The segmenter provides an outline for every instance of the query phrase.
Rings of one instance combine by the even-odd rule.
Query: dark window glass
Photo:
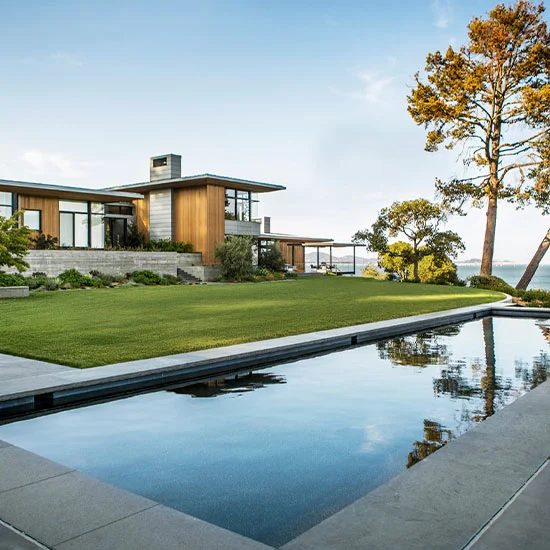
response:
[[[164,158],[153,159],[153,167],[157,167],[166,166],[167,164],[167,157],[162,157]]]

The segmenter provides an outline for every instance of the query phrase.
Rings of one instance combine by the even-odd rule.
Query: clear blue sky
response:
[[[182,170],[185,175],[207,172],[283,184],[289,190],[262,196],[261,215],[271,215],[273,231],[348,240],[356,230],[372,224],[378,210],[394,201],[422,196],[433,198],[433,180],[463,173],[456,153],[425,153],[423,132],[406,113],[406,96],[428,52],[464,42],[467,21],[490,10],[496,2],[483,0],[354,1],[280,0],[168,2],[120,1],[0,1],[0,177],[98,188],[148,179],[148,157],[169,152],[182,154]],[[550,222],[533,209],[519,213],[505,206],[499,212],[496,258],[528,260]],[[476,211],[450,225],[467,239],[466,257],[480,257],[484,224],[484,212]]]

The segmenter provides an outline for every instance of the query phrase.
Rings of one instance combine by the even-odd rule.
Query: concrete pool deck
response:
[[[550,505],[546,496],[550,488],[550,468],[546,466],[550,451],[550,383],[546,382],[413,467],[283,546],[285,550],[322,550],[378,548],[547,548],[550,533],[547,521]],[[0,520],[49,548],[68,550],[105,549],[136,550],[158,548],[266,550],[270,547],[96,480],[4,442],[0,442]],[[489,315],[550,317],[550,311],[510,308],[495,304],[486,305],[324,332],[150,360],[121,364],[118,379],[111,373],[80,378],[72,375],[111,368],[116,365],[81,371],[52,364],[49,374],[37,375],[40,370],[25,370],[25,360],[14,358],[9,376],[2,380],[0,393],[6,403],[58,392],[79,392],[83,388],[94,388],[99,383],[120,383],[144,376],[158,376],[164,372],[180,374],[186,366],[206,374],[209,360],[215,375],[220,369],[237,368],[247,361],[264,361],[266,352],[277,357],[300,349],[305,353],[370,341]],[[20,546],[15,545],[18,535],[0,523],[0,549],[5,548],[44,548],[22,537]],[[0,366],[10,362],[9,356],[0,356]],[[35,360],[29,368],[40,367]]]

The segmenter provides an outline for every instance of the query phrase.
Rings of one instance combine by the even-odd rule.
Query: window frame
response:
[[[23,224],[21,225],[27,226],[31,231],[35,231],[42,232],[42,211],[39,209],[25,209],[23,212]],[[26,217],[28,212],[33,213],[37,213],[38,215],[38,227],[32,227],[26,223]]]

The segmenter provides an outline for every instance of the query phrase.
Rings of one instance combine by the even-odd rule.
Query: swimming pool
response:
[[[530,319],[488,318],[266,368],[231,379],[214,381],[145,394],[0,426],[0,438],[103,480],[267,544],[279,546],[411,466],[546,379],[550,361],[547,356],[550,324]]]

